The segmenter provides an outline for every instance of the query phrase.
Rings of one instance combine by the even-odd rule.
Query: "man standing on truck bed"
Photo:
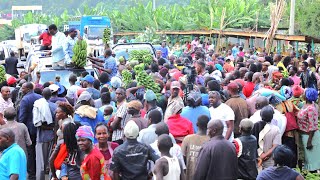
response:
[[[88,56],[88,59],[92,62],[92,66],[95,68],[100,69],[98,70],[104,71],[108,73],[110,79],[115,76],[116,76],[118,70],[115,58],[112,55],[112,50],[110,49],[106,49],[105,51],[103,61],[102,59]]]
[[[52,40],[52,36],[49,32],[47,28],[46,31],[41,34],[39,38],[39,43],[42,39],[42,44],[40,48],[40,52],[42,50],[51,50],[52,46],[51,47]]]
[[[64,33],[58,31],[57,27],[55,24],[51,24],[48,29],[50,34],[52,35],[52,49],[49,53],[48,51],[48,55],[52,54],[52,58],[53,68],[64,68],[65,65],[64,60],[65,62],[66,49],[64,49],[64,45],[66,42],[66,37],[64,34]]]
[[[76,43],[80,37],[80,33],[79,30],[78,30],[74,28],[70,28],[69,33],[67,37],[66,43],[64,44],[64,48],[66,51],[67,52],[65,58],[65,64],[68,65],[72,62],[72,58],[74,54],[73,51],[73,49]]]

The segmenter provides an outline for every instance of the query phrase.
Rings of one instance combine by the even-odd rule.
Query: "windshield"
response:
[[[54,81],[55,81],[55,79],[58,75],[60,78],[60,84],[68,88],[70,87],[69,81],[69,77],[71,74],[75,74],[78,78],[78,82],[80,80],[80,76],[83,71],[87,71],[90,74],[94,76],[94,71],[93,69],[79,70],[74,69],[72,70],[60,70],[44,71],[40,72],[41,77],[39,82],[40,84],[44,84],[45,82]]]
[[[89,27],[88,30],[88,39],[91,40],[97,39],[99,37],[101,39],[103,35],[104,27]]]

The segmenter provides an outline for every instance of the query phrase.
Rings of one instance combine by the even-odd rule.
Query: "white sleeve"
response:
[[[232,110],[230,106],[226,105],[225,110],[226,114],[225,119],[227,121],[231,120],[235,120],[235,115],[233,110]]]

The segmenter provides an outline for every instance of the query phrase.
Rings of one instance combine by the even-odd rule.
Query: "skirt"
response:
[[[313,148],[310,150],[306,149],[309,136],[310,135],[304,134],[300,134],[300,135],[302,142],[302,147],[304,151],[304,168],[309,171],[314,171],[320,169],[320,133],[318,129],[317,131],[315,131],[312,141]]]

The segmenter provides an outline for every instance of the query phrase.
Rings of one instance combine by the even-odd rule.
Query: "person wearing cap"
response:
[[[117,147],[113,153],[112,162],[110,166],[110,170],[113,171],[113,179],[120,179],[120,174],[122,179],[147,179],[148,175],[147,166],[149,160],[154,162],[159,158],[151,147],[145,144],[138,142],[137,138],[139,134],[139,128],[137,124],[133,121],[128,121],[124,128],[124,134],[127,140],[123,144]]]
[[[39,43],[42,39],[41,48],[40,46],[40,51],[45,50],[51,50],[52,46],[51,47],[52,40],[52,36],[48,30],[47,28],[46,31],[42,33],[39,37]]]
[[[15,57],[15,55],[14,51],[10,51],[10,57],[6,58],[5,61],[5,69],[7,74],[9,74],[13,76],[13,75],[17,75],[19,74],[17,68],[18,60],[19,59]]]
[[[210,118],[210,113],[208,107],[200,105],[202,104],[202,97],[200,93],[201,92],[190,92],[192,93],[188,94],[187,101],[188,106],[187,106],[182,109],[181,116],[191,121],[193,125],[194,131],[196,133],[198,129],[197,128],[197,121],[199,116],[203,115],[208,116],[206,117]]]
[[[51,84],[49,87],[49,88],[51,91],[52,95],[50,99],[50,102],[57,103],[59,101],[63,102],[67,102],[67,99],[63,97],[59,97],[59,95],[63,93],[64,90],[65,92],[65,88],[64,87],[60,85],[60,86],[56,84]]]
[[[64,45],[64,49],[66,50],[65,61],[65,62],[67,65],[71,63],[72,58],[74,54],[73,51],[73,49],[76,43],[80,37],[80,31],[74,28],[70,28],[69,31],[69,32],[68,36]]]
[[[249,117],[248,105],[247,104],[245,100],[240,97],[239,92],[239,87],[237,83],[233,82],[227,85],[228,92],[230,96],[230,99],[226,101],[226,103],[225,104],[229,106],[233,111],[235,116],[234,123],[234,136],[236,137],[240,136],[239,125],[241,120]]]
[[[94,146],[94,134],[91,127],[89,126],[84,125],[79,127],[76,132],[76,137],[79,148],[85,155],[80,167],[80,171],[82,179],[85,180],[98,180],[102,179],[107,180],[111,180],[111,178],[107,175],[107,171],[106,169],[104,156],[102,154],[99,149]]]
[[[138,126],[140,131],[148,126],[148,121],[144,118],[141,117],[141,113],[140,112],[143,107],[142,103],[138,100],[133,100],[128,103],[127,104],[127,111],[130,116],[131,114],[131,117],[127,120],[130,121],[134,121]]]
[[[18,122],[22,122],[23,123],[27,126],[32,143],[32,145],[27,147],[28,155],[27,159],[28,165],[27,164],[28,168],[27,167],[28,173],[28,178],[31,179],[35,179],[36,177],[36,159],[35,148],[37,136],[37,130],[33,123],[33,112],[32,114],[34,102],[42,97],[41,95],[34,93],[34,86],[31,82],[27,82],[22,85],[22,86],[21,90],[24,95],[20,103]]]
[[[93,108],[91,102],[92,100],[91,95],[89,92],[85,91],[83,91],[79,97],[77,101],[77,106],[79,103],[79,105],[74,114],[74,121],[78,121],[79,122],[83,125],[90,125],[93,130],[97,124],[101,122],[104,122],[103,112],[102,112],[98,109],[94,107]]]
[[[10,90],[8,86],[4,86],[1,88],[0,103],[0,125],[2,125],[6,124],[6,120],[7,121],[5,117],[4,116],[4,112],[7,108],[12,107],[14,107],[14,105],[10,97]]]
[[[191,121],[181,116],[182,108],[183,110],[184,106],[183,102],[178,102],[180,103],[176,103],[172,110],[172,114],[173,113],[168,119],[167,122],[169,129],[170,133],[173,135],[177,142],[181,144],[185,136],[189,135],[194,133],[193,125]]]
[[[144,95],[144,99],[146,103],[145,105],[146,107],[147,112],[146,113],[145,118],[149,119],[149,113],[154,110],[158,110],[161,114],[161,120],[163,120],[163,113],[162,109],[158,106],[157,105],[157,98],[155,93],[151,90],[147,90]]]
[[[92,62],[92,66],[95,68],[96,68],[101,71],[106,72],[108,73],[110,78],[111,78],[117,75],[117,72],[118,70],[115,58],[112,55],[112,50],[110,49],[106,49],[104,53],[103,59],[99,58],[92,57],[88,57],[88,59]]]
[[[93,82],[94,84],[95,78],[93,76],[88,74],[89,75],[87,75],[83,78],[81,79],[82,83],[82,87],[84,88],[88,88],[85,90],[90,93],[92,98],[93,99],[95,100],[100,98],[100,91],[99,91],[93,87]]]
[[[164,121],[167,122],[168,118],[172,115],[174,114],[174,108],[177,104],[181,104],[183,105],[182,108],[184,107],[182,98],[179,96],[180,88],[180,83],[177,81],[175,81],[171,83],[170,89],[171,95],[168,100],[167,106],[164,117]]]
[[[7,79],[7,83],[9,87],[11,93],[16,87],[17,83],[17,79],[14,77],[12,76]]]

